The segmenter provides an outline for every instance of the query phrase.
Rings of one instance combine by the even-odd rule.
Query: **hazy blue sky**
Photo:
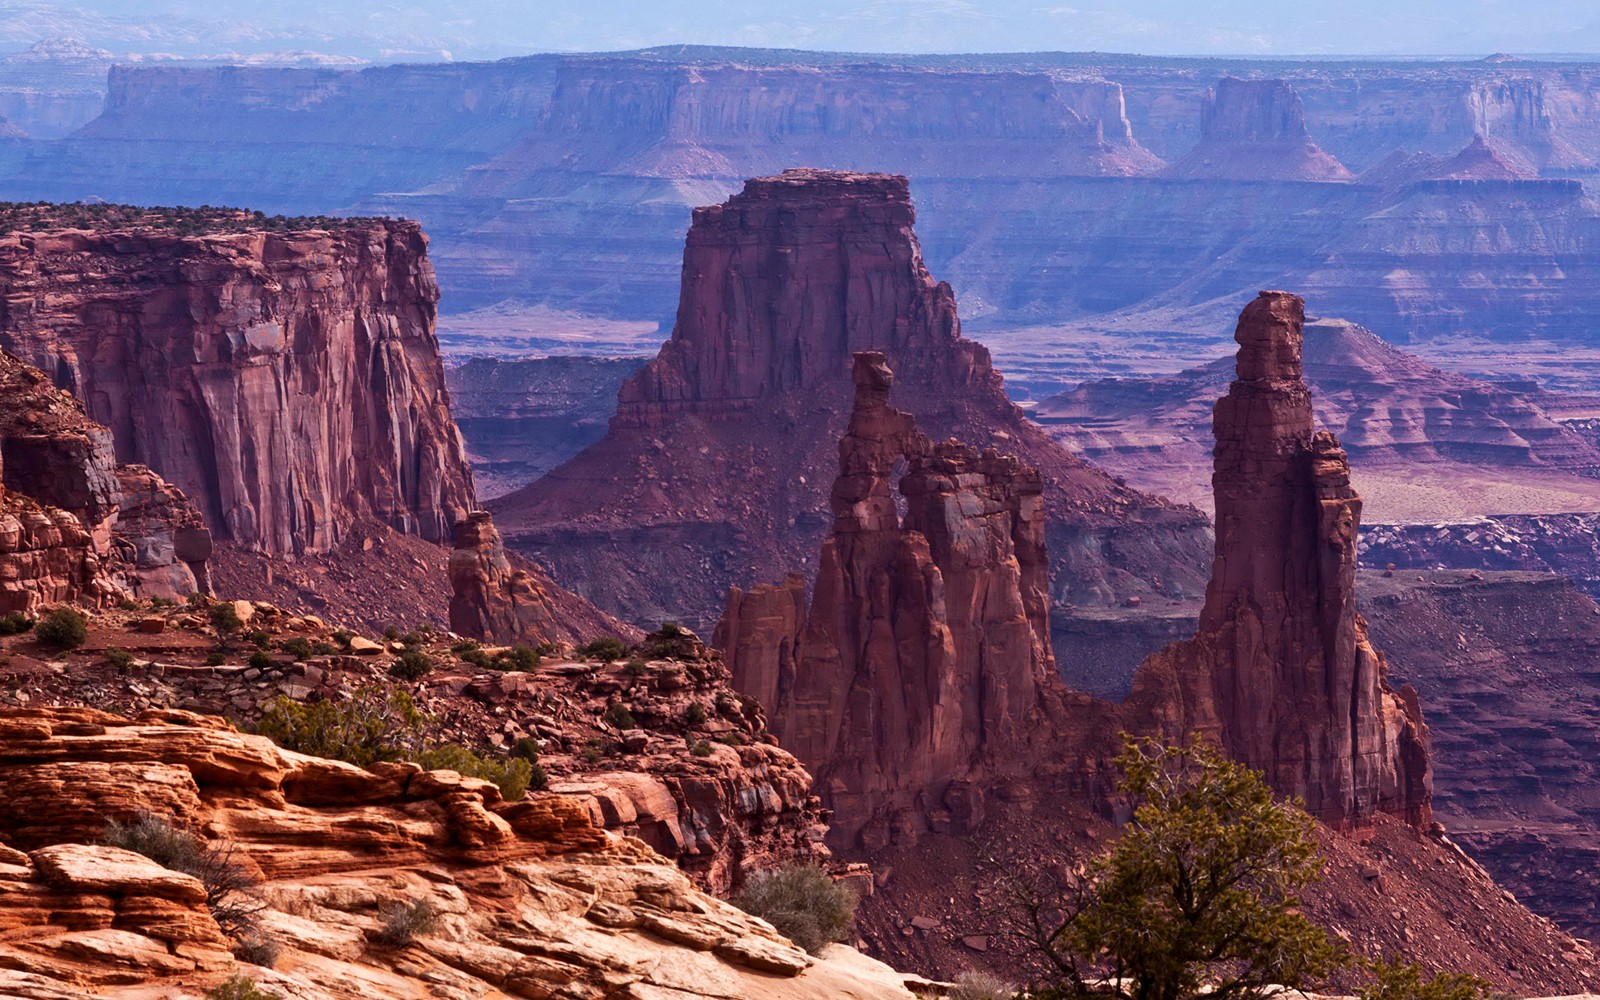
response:
[[[304,48],[371,58],[448,54],[465,59],[554,50],[610,50],[681,42],[857,51],[933,52],[1091,50],[1173,54],[1466,54],[1600,51],[1600,0],[1210,0],[764,0],[222,0],[81,0],[65,2],[0,0],[0,40],[13,47],[50,35],[72,35],[119,53],[165,50],[183,54]]]

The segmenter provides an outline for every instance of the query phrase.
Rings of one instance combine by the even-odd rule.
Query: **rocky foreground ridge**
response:
[[[814,959],[778,935],[769,925],[697,890],[683,873],[642,843],[597,829],[580,800],[549,792],[508,803],[491,783],[400,763],[364,769],[282,750],[264,738],[240,734],[220,719],[163,709],[128,718],[88,709],[0,710],[0,788],[12,807],[0,821],[0,992],[25,1000],[92,996],[194,998],[241,971],[277,995],[325,998],[411,998],[419,995],[547,997],[906,998],[913,996],[893,970],[837,945]],[[232,845],[233,859],[260,882],[252,891],[255,923],[281,944],[274,969],[235,960],[198,879],[160,867],[137,854],[94,842],[109,820],[130,820],[143,811],[164,816],[212,841]],[[425,902],[436,913],[432,927],[406,942],[382,934],[390,915]]]
[[[673,618],[699,624],[715,621],[728,587],[775,579],[792,568],[813,574],[811,561],[828,528],[828,489],[837,463],[833,448],[851,415],[851,354],[881,350],[896,373],[899,403],[933,439],[948,437],[1017,454],[1040,472],[1056,599],[1104,605],[1141,592],[1199,592],[1204,578],[1205,520],[1195,511],[1122,486],[1058,446],[1009,401],[985,347],[961,336],[953,292],[929,274],[912,228],[916,215],[903,177],[801,170],[755,180],[724,204],[697,209],[684,252],[677,325],[658,356],[623,385],[607,437],[543,478],[490,504],[508,544],[548,565],[560,580],[611,612],[635,622]]]

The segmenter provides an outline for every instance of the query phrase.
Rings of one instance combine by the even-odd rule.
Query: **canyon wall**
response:
[[[793,567],[807,569],[827,529],[828,489],[837,465],[833,445],[845,428],[852,408],[851,354],[881,350],[897,373],[898,399],[930,436],[1009,451],[1041,472],[1056,599],[1107,604],[1141,592],[1199,592],[1204,580],[1205,522],[1198,512],[1125,488],[1058,446],[1009,401],[986,347],[962,337],[953,292],[927,272],[913,229],[915,214],[904,177],[820,171],[794,171],[749,181],[741,195],[697,211],[685,245],[677,324],[658,356],[623,385],[607,436],[534,484],[489,503],[508,545],[551,567],[558,578],[613,613],[639,623],[671,618],[706,627],[721,613],[727,588],[777,579]]]
[[[456,521],[474,507],[472,482],[450,411],[433,328],[438,295],[421,230],[412,222],[355,221],[287,231],[243,213],[149,213],[125,225],[71,219],[65,209],[56,218],[32,219],[0,240],[0,343],[83,400],[90,416],[109,429],[117,461],[147,465],[191,496],[218,537],[275,556],[332,550],[353,518],[367,517],[431,541],[448,542]]]
[[[1169,735],[1204,733],[1217,739],[1233,756],[1264,772],[1277,790],[1301,798],[1309,812],[1333,826],[1359,824],[1380,811],[1401,815],[1421,827],[1429,822],[1431,789],[1427,736],[1414,690],[1390,690],[1382,657],[1371,645],[1355,603],[1356,545],[1362,502],[1350,484],[1349,460],[1330,432],[1314,430],[1311,396],[1301,370],[1303,300],[1284,292],[1264,292],[1242,312],[1235,334],[1237,377],[1214,409],[1216,557],[1196,637],[1161,651],[1141,666],[1126,706],[1137,716],[1148,712]]]
[[[98,197],[154,203],[250,203],[271,210],[384,212],[420,218],[440,240],[436,257],[452,310],[515,300],[609,315],[659,318],[671,312],[681,229],[694,206],[725,198],[744,178],[797,165],[906,172],[918,186],[929,258],[973,311],[1018,326],[1144,308],[1146,326],[1220,324],[1234,296],[1268,284],[1301,288],[1332,310],[1397,339],[1461,333],[1505,338],[1586,336],[1600,311],[1590,247],[1597,213],[1576,182],[1600,159],[1600,115],[1592,66],[1498,61],[1409,63],[1202,61],[1038,54],[847,61],[817,54],[709,49],[614,56],[544,56],[482,64],[381,67],[360,71],[226,67],[117,68],[103,115],[68,138],[27,144],[0,173],[0,193],[17,199]],[[1406,190],[1383,180],[1394,155],[1451,159],[1481,138],[1527,183]],[[1297,235],[1271,223],[1289,215],[1303,220]]]

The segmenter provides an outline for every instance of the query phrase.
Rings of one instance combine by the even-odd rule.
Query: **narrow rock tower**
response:
[[[1372,646],[1355,604],[1356,545],[1362,501],[1350,484],[1349,461],[1333,434],[1313,428],[1311,397],[1301,373],[1303,300],[1285,292],[1265,291],[1244,309],[1237,326],[1237,378],[1214,409],[1215,562],[1197,635],[1153,655],[1142,665],[1129,701],[1130,719],[1149,718],[1170,737],[1212,735],[1236,758],[1264,771],[1277,790],[1303,798],[1309,811],[1331,825],[1348,827],[1380,811],[1398,814],[1421,826],[1430,819],[1431,784],[1427,735],[1415,693],[1407,687],[1396,693],[1386,684],[1384,659]]]

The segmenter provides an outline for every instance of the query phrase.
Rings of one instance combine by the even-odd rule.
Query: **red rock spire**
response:
[[[1348,458],[1331,433],[1314,431],[1311,398],[1299,366],[1304,302],[1285,292],[1265,291],[1243,310],[1236,331],[1238,377],[1214,409],[1215,561],[1197,636],[1154,655],[1142,667],[1130,702],[1172,731],[1215,735],[1235,757],[1264,771],[1278,791],[1303,798],[1310,812],[1335,826],[1359,822],[1377,811],[1399,813],[1420,824],[1429,818],[1431,792],[1426,733],[1413,693],[1395,694],[1386,683],[1384,659],[1371,645],[1353,595],[1361,499],[1351,485]]]

